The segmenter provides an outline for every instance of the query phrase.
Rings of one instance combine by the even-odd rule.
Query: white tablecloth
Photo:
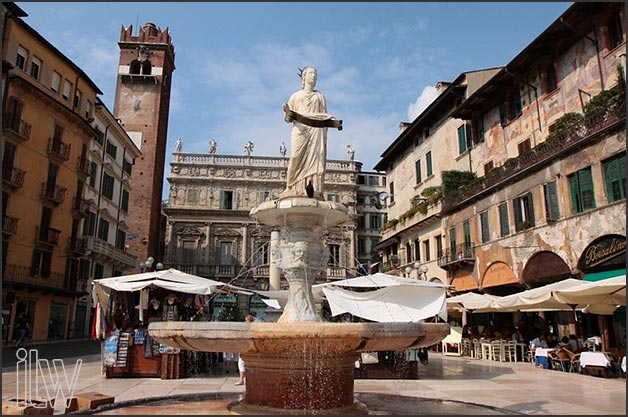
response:
[[[621,362],[621,368],[624,373],[626,372],[626,356],[623,356]]]
[[[535,358],[536,356],[541,357],[546,357],[548,356],[548,352],[554,351],[557,349],[553,348],[536,348],[535,351]]]
[[[611,361],[612,359],[607,353],[603,352],[581,352],[580,357],[580,365],[583,367],[590,366],[594,366],[607,367],[611,365]]]

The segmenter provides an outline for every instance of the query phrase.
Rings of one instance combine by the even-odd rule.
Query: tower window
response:
[[[136,60],[135,60],[131,62],[130,67],[130,74],[140,74],[141,66],[140,62]]]

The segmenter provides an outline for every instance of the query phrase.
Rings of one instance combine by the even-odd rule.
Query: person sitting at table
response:
[[[546,340],[546,335],[543,333],[541,333],[531,341],[530,342],[530,349],[533,353],[537,348],[547,348],[548,346]]]
[[[557,347],[559,343],[552,333],[549,333],[546,337],[546,343],[548,348],[555,348]]]
[[[580,350],[577,337],[575,334],[570,334],[568,338],[568,342],[571,348],[570,350],[575,353],[578,353]]]
[[[512,334],[511,338],[518,343],[524,343],[525,338],[524,337],[520,330],[519,326],[515,326],[514,331]]]
[[[558,347],[563,348],[564,348],[571,351],[571,346],[569,343],[569,339],[567,336],[563,336],[558,344]]]

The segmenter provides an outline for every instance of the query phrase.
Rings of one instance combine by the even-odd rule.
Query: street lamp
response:
[[[428,270],[428,268],[426,265],[422,265],[420,262],[416,261],[412,266],[407,266],[405,269],[406,277],[408,277],[409,278],[413,268],[417,270],[417,278],[421,280],[427,280],[426,274]]]
[[[139,266],[141,272],[150,272],[155,261],[155,259],[151,256],[149,256],[146,260],[141,262]],[[156,262],[154,270],[158,271],[162,270],[165,266],[160,262]]]

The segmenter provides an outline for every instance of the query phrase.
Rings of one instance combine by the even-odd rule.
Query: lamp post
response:
[[[405,269],[406,278],[407,277],[409,278],[413,268],[414,269],[417,270],[417,278],[421,280],[427,280],[427,278],[426,274],[429,268],[425,265],[423,265],[419,262],[417,261],[413,264],[412,268],[411,266],[407,266]]]
[[[155,259],[151,256],[149,256],[146,260],[141,262],[139,265],[140,270],[142,273],[145,272],[158,271],[163,270],[164,266],[161,262],[157,262],[153,270],[153,265],[155,261]]]

